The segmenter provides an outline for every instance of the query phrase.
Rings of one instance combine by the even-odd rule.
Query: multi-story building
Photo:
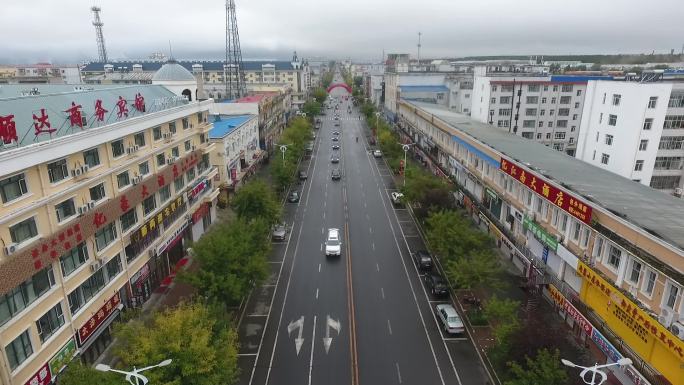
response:
[[[684,222],[684,201],[659,192],[541,145],[436,105],[402,100],[399,107],[399,125],[404,139],[418,143],[413,148],[430,166],[457,182],[459,201],[474,218],[484,224],[530,285],[540,289],[557,307],[559,314],[572,328],[572,335],[584,344],[591,344],[606,358],[600,362],[614,362],[624,356],[630,357],[635,364],[612,372],[622,384],[683,384],[684,376],[681,366],[684,359]]]
[[[505,131],[542,143],[559,151],[563,151],[570,155],[575,155],[587,84],[589,80],[606,78],[602,77],[554,76],[532,77],[486,76],[476,68],[473,90],[471,116],[478,121],[491,124]]]
[[[0,83],[17,84],[82,84],[81,73],[79,67],[75,65],[69,66],[58,66],[48,63],[38,63],[30,65],[4,66],[0,70]]]
[[[216,143],[218,149],[212,153],[211,164],[217,166],[219,180],[222,186],[235,190],[246,175],[254,170],[260,159],[262,152],[259,148],[258,115],[244,115],[230,116],[212,115],[213,127],[209,133],[209,138],[212,143]]]
[[[682,196],[684,159],[684,83],[652,82],[645,83],[635,82],[590,81],[588,85],[579,137],[578,149],[576,157],[588,163],[664,192]]]
[[[187,241],[198,239],[215,216],[217,190],[212,183],[218,170],[210,165],[209,153],[215,145],[209,143],[208,135],[212,126],[208,119],[211,101],[190,102],[161,85],[113,87],[41,94],[0,99],[0,130],[3,146],[0,150],[0,236],[3,246],[0,257],[0,383],[7,385],[49,383],[75,354],[86,363],[92,363],[111,342],[111,324],[124,309],[143,304],[154,291],[167,285],[172,272],[186,261]]]

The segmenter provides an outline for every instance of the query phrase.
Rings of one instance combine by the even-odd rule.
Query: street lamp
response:
[[[126,375],[125,379],[132,385],[144,385],[148,384],[149,380],[145,376],[139,373],[147,370],[158,367],[168,366],[172,362],[171,358],[163,361],[158,364],[138,369],[134,367],[132,371],[130,372],[114,369],[112,369],[109,365],[101,364],[96,365],[95,369],[99,371],[106,372],[110,371],[111,372],[121,373]]]
[[[632,360],[628,358],[622,358],[617,361],[618,362],[602,365],[595,364],[594,366],[586,367],[575,364],[565,359],[561,359],[561,362],[565,365],[569,367],[573,367],[582,368],[580,375],[585,384],[590,385],[600,385],[607,380],[607,375],[599,369],[617,365],[622,366],[626,366],[632,364]],[[591,372],[591,378],[589,381],[585,376]],[[600,378],[598,383],[596,382],[597,378],[596,379],[597,373]]]
[[[412,145],[416,144],[414,143],[407,143],[409,144],[398,143],[401,145],[404,152],[404,171],[403,169],[404,179],[403,183],[404,187],[406,183],[406,178],[407,158],[407,153]]]
[[[378,122],[379,116],[382,114],[379,112],[375,112],[376,122],[375,127],[377,131],[378,124]]]
[[[287,150],[288,146],[292,145],[290,144],[275,144],[280,147],[279,148],[282,154],[282,158],[284,162],[285,159],[285,153]]]

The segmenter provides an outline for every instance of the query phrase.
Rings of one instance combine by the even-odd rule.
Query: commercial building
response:
[[[58,66],[47,63],[38,63],[29,65],[3,66],[0,70],[0,83],[11,84],[78,84],[82,83],[81,73],[79,67],[75,65],[67,66]]]
[[[595,166],[656,189],[681,197],[684,181],[682,177],[684,164],[684,83],[672,83],[659,81],[646,83],[625,81],[618,82],[598,81],[590,81],[587,89],[576,157]]]
[[[259,147],[258,115],[244,115],[232,116],[212,115],[213,127],[209,133],[210,142],[216,143],[217,150],[211,154],[210,162],[218,168],[218,181],[220,185],[232,190],[237,189],[245,176],[254,171],[262,155],[262,151]]]
[[[533,288],[543,289],[543,293],[558,306],[558,311],[571,328],[575,338],[603,353],[606,362],[614,362],[624,356],[632,358],[634,365],[611,372],[623,384],[683,384],[684,376],[681,366],[684,359],[684,302],[682,292],[684,282],[684,201],[659,192],[541,145],[436,105],[402,100],[399,105],[398,124],[403,140],[416,143],[412,151],[437,173],[456,181],[459,193],[455,196],[474,218],[487,228]]]
[[[53,380],[73,356],[91,364],[111,342],[111,323],[127,308],[141,306],[155,290],[164,290],[176,269],[186,262],[187,241],[198,239],[215,217],[217,189],[213,182],[218,170],[210,165],[209,153],[215,145],[209,143],[208,134],[212,127],[208,119],[211,101],[191,102],[160,85],[97,87],[64,92],[63,86],[52,92],[44,85],[40,94],[0,98],[0,200],[0,237],[3,246],[0,255],[0,383],[7,385],[44,384]]]

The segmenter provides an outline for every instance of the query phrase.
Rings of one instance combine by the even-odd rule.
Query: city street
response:
[[[321,129],[316,131],[317,136],[312,158],[301,163],[300,170],[306,171],[308,179],[295,187],[301,194],[300,203],[286,203],[284,217],[290,231],[285,242],[275,242],[270,260],[272,274],[267,283],[256,290],[249,299],[240,324],[240,384],[487,384],[487,378],[481,360],[468,335],[447,335],[436,317],[435,306],[450,299],[434,300],[424,288],[421,274],[413,262],[410,253],[425,247],[407,208],[393,206],[388,194],[395,190],[393,179],[383,159],[373,157],[358,110],[346,111],[352,100],[344,101],[345,90],[341,87],[332,90],[331,95],[339,100],[340,127],[335,127],[334,108],[326,111]],[[342,242],[341,256],[325,256],[324,243],[328,228],[339,228]],[[342,176],[340,180],[331,180],[332,169],[340,169]],[[339,142],[333,142],[333,131],[339,131]],[[333,155],[339,156],[339,163],[330,163]],[[333,143],[341,145],[339,150],[332,150]]]

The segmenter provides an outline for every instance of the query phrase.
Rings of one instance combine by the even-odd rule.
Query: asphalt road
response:
[[[439,384],[477,385],[488,383],[481,360],[468,335],[453,336],[444,334],[434,312],[434,306],[450,299],[435,300],[424,290],[421,274],[412,262],[410,252],[425,247],[406,208],[392,206],[389,194],[395,187],[385,162],[372,156],[357,109],[347,114],[348,100],[340,103],[340,127],[334,127],[333,112],[329,110],[317,135],[313,156],[299,167],[308,173],[308,179],[297,187],[303,196],[298,204],[286,204],[285,219],[290,229],[287,241],[275,243],[270,262],[272,274],[268,282],[250,297],[239,328],[242,346],[240,352],[241,384],[418,384],[422,385]],[[323,249],[327,228],[338,228],[343,236],[341,257],[325,257]],[[332,131],[340,131],[340,150],[332,150]],[[331,171],[335,168],[342,170],[342,180],[331,181]],[[347,92],[338,87],[331,93],[339,99]],[[340,156],[340,164],[331,164],[330,159],[333,154]]]

